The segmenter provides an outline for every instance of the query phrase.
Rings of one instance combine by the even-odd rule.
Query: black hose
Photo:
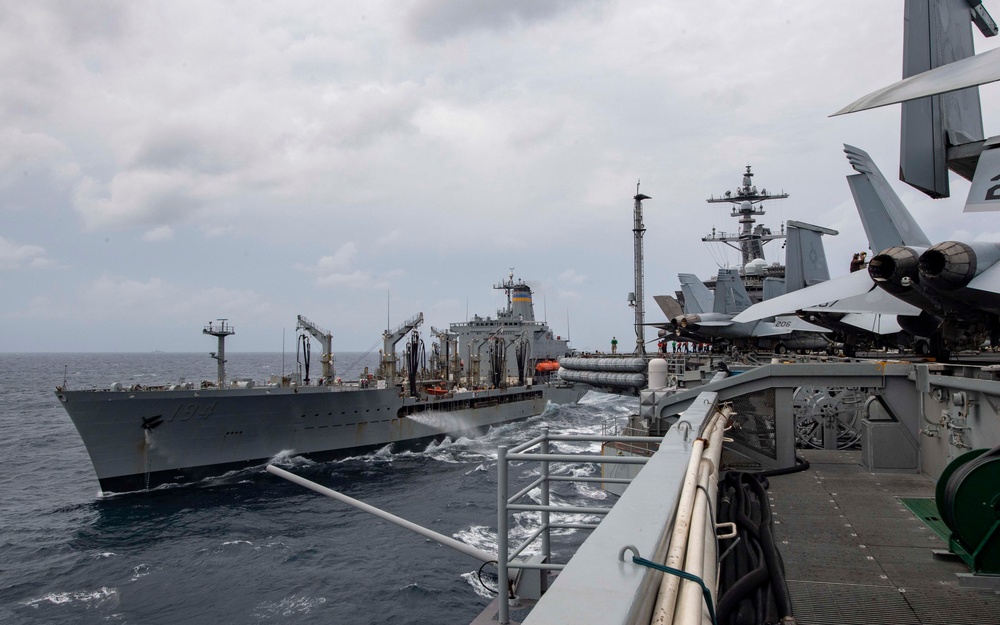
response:
[[[302,358],[304,365],[304,383],[308,386],[310,381],[309,374],[310,360],[311,352],[309,339],[307,335],[303,334],[299,336],[302,349]]]
[[[518,374],[518,386],[524,386],[525,382],[528,351],[528,341],[520,340],[515,349],[515,355]]]
[[[728,588],[726,592],[720,598],[716,606],[719,623],[728,623],[731,614],[734,609],[739,608],[741,603],[762,584],[769,580],[766,564],[762,561],[759,566],[742,577]]]
[[[1000,454],[1000,445],[985,452],[961,466],[950,475],[944,489],[942,503],[944,508],[940,512],[945,523],[952,531],[957,533],[957,520],[955,516],[955,505],[954,501],[958,490],[961,486],[963,481],[976,469],[986,462]]]
[[[796,473],[810,469],[810,462],[799,456],[795,456],[795,466],[766,471],[754,472],[754,475],[765,477],[771,477]]]
[[[424,344],[422,340],[415,331],[411,336],[410,340],[406,347],[405,356],[410,393],[414,397],[418,396],[416,385],[416,378],[418,371],[422,369],[421,365],[426,362],[426,355],[424,349]]]
[[[764,503],[762,507],[762,516],[760,530],[761,544],[771,579],[772,588],[780,617],[792,616],[791,601],[784,575],[782,559],[773,540],[770,507]],[[755,477],[749,476],[750,487],[756,491],[761,502],[767,501],[767,494],[762,484]]]
[[[498,337],[494,339],[490,354],[491,368],[491,380],[494,388],[500,388],[506,376],[506,352],[503,339]]]
[[[722,479],[719,486],[717,513],[719,523],[730,522],[736,524],[737,536],[720,542],[720,551],[727,554],[719,562],[719,587],[718,622],[725,625],[757,625],[768,622],[777,622],[780,618],[792,615],[791,602],[784,573],[784,564],[776,546],[772,531],[772,521],[767,494],[767,475],[757,473],[729,472]],[[802,460],[798,466],[809,466]]]

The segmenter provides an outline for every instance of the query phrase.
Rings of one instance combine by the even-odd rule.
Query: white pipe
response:
[[[267,465],[266,471],[311,490],[355,507],[403,527],[482,562],[488,562],[496,560],[496,556],[450,537],[438,533],[333,490],[322,486],[273,465]]]
[[[691,520],[691,529],[688,539],[687,555],[683,570],[704,580],[705,576],[705,556],[706,526],[710,524],[708,512],[709,501],[705,494],[709,484],[712,464],[703,459],[700,465],[698,483],[702,488],[697,488]],[[673,622],[689,625],[701,622],[701,612],[705,605],[702,587],[694,581],[682,580],[676,606]]]
[[[697,469],[700,462],[704,441],[698,438],[692,445],[692,450],[678,502],[678,506],[665,562],[666,566],[677,568],[682,564],[687,546],[686,536],[689,530],[692,509],[697,482]],[[663,575],[651,620],[652,625],[667,625],[672,619],[680,579],[672,575]]]
[[[717,561],[718,545],[714,523],[716,508],[718,481],[725,422],[730,411],[725,410],[722,418],[714,421],[714,428],[709,435],[709,443],[703,454],[699,484],[705,489],[699,489],[695,503],[695,516],[692,520],[692,530],[687,553],[701,552],[701,559],[689,557],[685,570],[701,578],[710,591],[714,604],[718,593],[718,570]],[[701,587],[687,580],[682,586],[674,621],[686,625],[699,622],[711,624],[711,620]]]
[[[724,421],[719,419],[713,419],[708,435],[709,443],[704,452],[699,468],[699,487],[696,494],[684,570],[702,579],[710,590],[716,589],[716,556],[717,550],[714,523],[714,493],[717,488],[717,469],[720,456]],[[690,625],[701,622],[706,619],[710,621],[701,586],[694,582],[685,580],[681,584],[679,596],[674,617],[674,622]]]
[[[710,439],[706,462],[712,462],[713,466],[710,475],[708,491],[711,495],[709,503],[711,511],[710,521],[717,520],[718,484],[720,475],[721,459],[725,426],[733,412],[730,407],[725,407],[721,410],[724,418],[717,422],[717,426]],[[714,603],[718,598],[719,578],[718,545],[718,532],[716,527],[710,526],[709,530],[712,534],[713,539],[704,541],[705,555],[706,564],[703,579],[711,591]],[[705,609],[703,620],[710,617]]]
[[[691,518],[697,487],[698,473],[705,444],[704,440],[699,438],[694,441],[681,492],[671,535],[665,565],[672,568],[681,568],[685,557],[691,525]],[[673,575],[663,575],[661,584],[653,610],[652,625],[666,625],[672,622],[680,579]],[[706,431],[710,431],[721,414],[717,413],[709,421]]]

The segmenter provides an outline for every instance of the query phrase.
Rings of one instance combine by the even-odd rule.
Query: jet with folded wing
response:
[[[904,5],[903,60],[904,79],[863,97],[834,114],[839,115],[899,103],[901,108],[899,179],[933,198],[950,197],[949,170],[972,182],[964,212],[1000,211],[1000,137],[985,137],[978,85],[1000,80],[1000,53],[997,49],[974,55],[973,24],[988,38],[999,33],[996,23],[979,0],[907,0]]]
[[[771,349],[778,353],[784,353],[789,350],[809,350],[828,349],[832,342],[825,336],[829,330],[807,322],[794,315],[787,315],[771,320],[756,320],[745,324],[733,321],[735,315],[751,306],[751,301],[737,269],[721,269],[718,273],[714,295],[694,274],[678,274],[688,309],[687,313],[672,318],[672,325],[678,336],[691,340],[709,342],[721,340],[738,346]],[[664,307],[663,303],[657,300],[666,314],[675,309]]]
[[[867,269],[755,305],[735,317],[735,322],[747,322],[793,312],[821,324],[835,317],[842,320],[850,315],[876,315],[897,326],[918,338],[919,349],[946,360],[950,351],[979,347],[988,336],[994,345],[1000,337],[1000,243],[948,241],[932,245],[866,152],[851,146],[844,146],[849,160],[858,174],[848,178],[871,248],[882,250],[872,258]]]
[[[792,311],[819,322],[859,314],[884,319],[893,315],[900,328],[916,336],[918,349],[946,359],[952,350],[979,347],[987,337],[994,346],[1000,339],[1000,243],[951,241],[931,244],[865,151],[845,145],[850,162],[859,175],[848,178],[872,250],[879,250],[866,269],[799,292],[764,302],[739,314],[735,321],[750,321]],[[900,179],[934,198],[949,197],[948,170],[972,181],[964,212],[1000,211],[1000,136],[985,138],[978,85],[1000,80],[1000,53],[995,50],[974,55],[971,28],[974,23],[987,37],[998,34],[997,26],[980,2],[952,0],[932,4],[908,0],[905,9],[903,80],[865,96],[834,114],[840,115],[901,102]]]

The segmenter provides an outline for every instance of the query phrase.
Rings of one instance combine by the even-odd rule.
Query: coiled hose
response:
[[[720,549],[724,556],[720,564],[720,583],[717,616],[719,625],[759,625],[764,623],[793,622],[791,601],[785,578],[783,561],[774,541],[770,508],[767,498],[767,476],[748,472],[728,472],[719,487],[718,523],[732,522],[737,526],[737,536],[720,541]],[[804,470],[798,466],[793,470]]]

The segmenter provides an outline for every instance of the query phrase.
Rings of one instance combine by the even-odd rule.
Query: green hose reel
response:
[[[970,451],[958,457],[946,467],[937,483],[935,497],[938,510],[951,532],[949,547],[951,551],[961,557],[974,573],[1000,574],[1000,447],[991,450],[983,449]]]

